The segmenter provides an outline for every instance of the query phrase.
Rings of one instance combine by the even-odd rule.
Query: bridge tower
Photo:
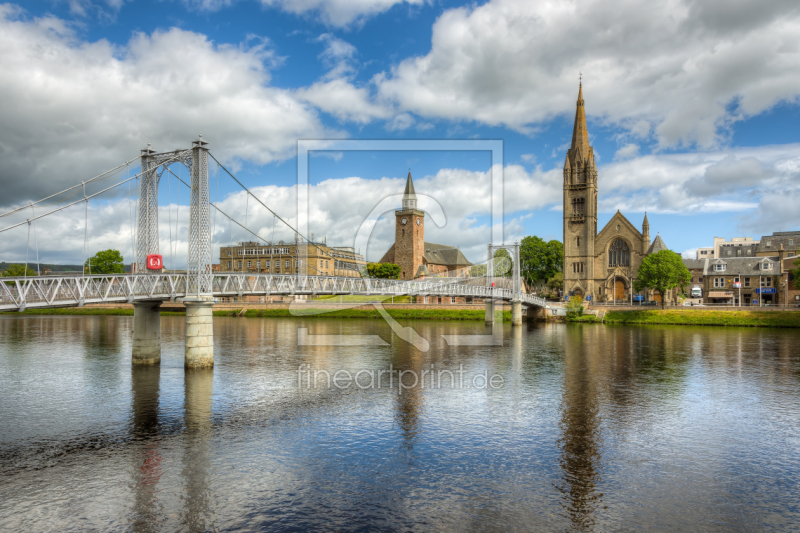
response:
[[[184,302],[186,309],[185,354],[185,368],[213,367],[213,307],[211,259],[210,193],[208,163],[208,144],[200,135],[192,144],[189,243],[188,249],[186,298]]]

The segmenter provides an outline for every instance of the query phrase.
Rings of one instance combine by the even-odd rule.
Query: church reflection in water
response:
[[[566,333],[564,359],[564,382],[560,426],[561,434],[557,443],[560,451],[560,466],[564,477],[555,485],[562,495],[562,507],[575,530],[591,530],[596,522],[596,511],[602,504],[602,494],[596,490],[601,479],[600,470],[602,440],[600,430],[599,403],[596,377],[598,371],[602,371],[598,359],[597,351],[588,347],[592,345],[586,337],[590,330],[576,328]]]

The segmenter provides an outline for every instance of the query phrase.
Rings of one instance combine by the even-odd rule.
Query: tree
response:
[[[99,251],[92,257],[86,260],[84,267],[85,273],[98,274],[115,274],[124,273],[123,257],[118,250],[109,249],[104,251]]]
[[[556,291],[563,290],[563,272],[557,272],[547,281],[547,285],[550,290],[555,292]]]
[[[513,270],[513,260],[511,254],[505,249],[500,249],[495,251],[492,262],[493,268],[493,273],[495,277],[510,277]],[[487,276],[487,263],[473,264],[470,269],[470,275],[473,277],[482,277]]]
[[[793,262],[793,265],[798,267],[797,268],[789,270],[790,278],[793,281],[795,288],[800,288],[800,258]],[[800,254],[800,250],[798,250],[798,254]]]
[[[522,274],[529,283],[550,279],[563,269],[563,245],[560,241],[552,240],[546,242],[542,239],[536,236],[528,236],[523,238],[520,244],[520,257]]]
[[[670,250],[662,250],[644,257],[638,271],[638,275],[634,282],[634,289],[638,292],[645,288],[658,291],[661,296],[663,309],[666,298],[666,291],[678,287],[682,290],[691,282],[692,275],[684,264],[680,255]]]
[[[401,269],[399,265],[391,263],[367,263],[367,273],[369,277],[385,279],[399,279],[401,271]]]
[[[24,265],[18,264],[10,264],[6,270],[2,272],[2,277],[12,277],[37,276],[37,272],[31,268]]]

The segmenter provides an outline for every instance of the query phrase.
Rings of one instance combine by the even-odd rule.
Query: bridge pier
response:
[[[160,310],[161,300],[134,301],[134,324],[132,344],[132,364],[137,365],[160,364],[161,358],[160,331]]]
[[[495,306],[494,301],[491,297],[485,300],[485,325],[493,325],[495,321]]]
[[[512,326],[522,326],[522,302],[519,300],[512,300],[511,305],[511,322]]]
[[[213,301],[202,299],[183,301],[186,307],[185,354],[185,368],[208,368],[213,367],[213,350],[214,346],[213,335],[213,315],[212,311]]]

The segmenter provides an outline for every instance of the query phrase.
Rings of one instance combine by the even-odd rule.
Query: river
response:
[[[431,346],[423,352],[397,337],[383,320],[215,318],[215,369],[183,371],[183,317],[162,317],[162,362],[160,367],[131,368],[132,317],[94,316],[0,316],[0,528],[4,531],[229,531],[263,529],[290,531],[448,530],[453,531],[789,531],[800,526],[800,332],[794,330],[700,327],[611,327],[596,325],[534,324],[515,329],[498,325],[502,346],[450,346],[441,335],[485,334],[483,323],[407,321]],[[306,335],[378,335],[383,346],[298,346],[298,328],[307,328]],[[405,372],[407,389],[378,382],[369,376],[390,368]],[[339,380],[329,388],[324,374],[344,370],[361,381]]]

